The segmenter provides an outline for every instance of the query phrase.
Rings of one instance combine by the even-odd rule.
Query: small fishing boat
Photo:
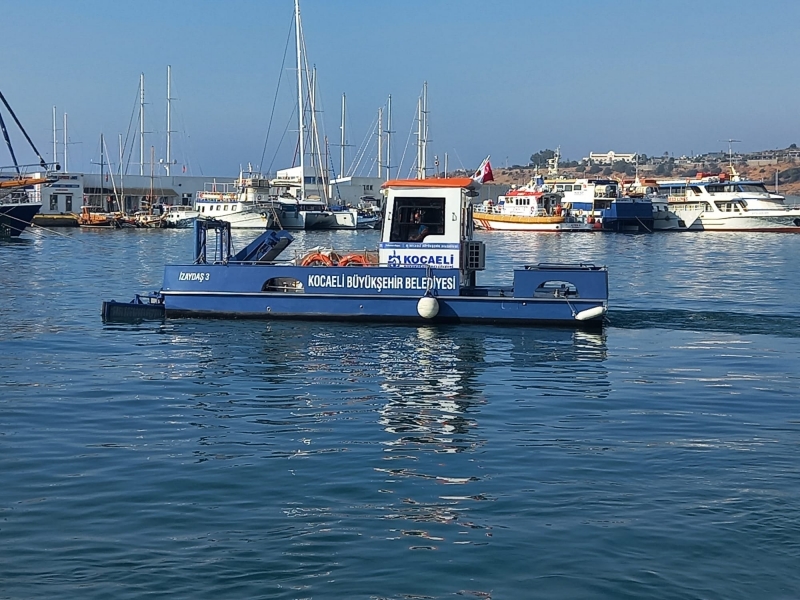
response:
[[[95,211],[88,205],[81,206],[81,212],[78,218],[78,224],[80,228],[99,229],[118,229],[122,227],[122,222],[123,218],[121,214]],[[133,227],[132,223],[130,226]]]
[[[233,254],[229,223],[206,219],[196,220],[194,254],[188,263],[166,266],[161,291],[137,297],[132,303],[104,301],[102,313],[105,320],[189,316],[277,319],[317,319],[427,323],[458,323],[467,322],[602,326],[608,303],[607,268],[590,264],[537,263],[517,267],[506,285],[480,285],[477,274],[485,269],[485,242],[473,239],[473,199],[480,184],[469,178],[393,180],[383,184],[386,200],[378,251],[326,252],[318,250],[280,260],[292,237],[288,231],[266,231],[242,250]]]
[[[488,230],[502,230],[560,232],[592,231],[594,226],[592,221],[572,215],[569,209],[562,206],[562,194],[546,192],[532,181],[528,185],[512,189],[504,195],[499,196],[496,203],[488,200],[474,210],[474,219],[477,227]]]

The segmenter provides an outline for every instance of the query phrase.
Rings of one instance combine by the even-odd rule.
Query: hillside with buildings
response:
[[[547,178],[556,173],[560,177],[598,177],[605,176],[620,179],[630,179],[638,174],[641,179],[663,179],[693,177],[700,173],[716,174],[724,172],[729,174],[731,165],[741,177],[764,182],[771,191],[775,189],[777,176],[778,192],[787,195],[800,195],[800,150],[794,143],[786,149],[751,153],[719,152],[689,157],[685,156],[675,157],[665,154],[661,156],[648,156],[643,154],[593,153],[577,162],[559,158],[557,168],[554,164],[556,151],[543,150],[532,155],[529,165],[494,166],[493,172],[496,183],[508,185],[523,185],[539,174]]]

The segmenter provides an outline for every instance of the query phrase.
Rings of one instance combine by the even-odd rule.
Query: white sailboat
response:
[[[303,76],[309,74],[305,58],[299,0],[295,0],[295,32],[297,81],[299,166],[278,172],[278,177],[272,182],[274,187],[282,190],[271,200],[279,221],[275,226],[287,229],[330,229],[337,223],[333,214],[328,208],[326,175],[322,168],[322,160],[316,122],[315,94],[316,76],[309,82],[305,82]],[[306,138],[305,97],[309,92],[311,120],[311,164],[306,164]]]

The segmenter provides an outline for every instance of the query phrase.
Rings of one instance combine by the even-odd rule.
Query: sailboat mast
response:
[[[57,152],[57,126],[56,107],[54,104],[53,109],[53,121],[52,119],[53,125],[53,164],[58,163]]]
[[[300,192],[299,201],[305,197],[304,143],[304,109],[302,71],[301,38],[301,28],[299,0],[295,0],[295,21],[296,43],[297,84],[298,92],[298,110],[299,128],[298,132],[299,140],[299,158],[301,177]]]
[[[339,177],[344,177],[345,171],[345,153],[346,135],[345,130],[346,120],[346,96],[343,92],[342,97],[341,124],[340,164],[340,170]]]
[[[427,177],[427,153],[428,131],[428,116],[427,93],[427,81],[425,81],[423,85],[422,108],[422,119],[423,123],[422,134],[423,135],[421,147],[421,159],[422,177],[423,179]]]
[[[150,189],[148,201],[148,215],[153,215],[153,199],[154,177],[154,146],[151,146],[150,159]]]
[[[64,113],[63,118],[63,134],[64,138],[63,143],[64,143],[63,158],[63,171],[68,173],[68,157],[67,152],[68,148],[67,127],[67,113]]]
[[[171,66],[167,64],[167,102],[166,125],[166,175],[170,176],[171,160],[171,81]]]
[[[377,177],[380,178],[383,176],[383,138],[383,107],[379,107],[378,112],[378,119],[377,136],[378,140],[377,147]]]
[[[391,165],[391,138],[392,130],[391,107],[391,95],[389,95],[387,102],[387,119],[386,142],[386,180],[388,181],[391,177],[390,173]]]
[[[140,73],[140,112],[139,116],[140,124],[140,176],[144,176],[144,159],[145,137],[144,110],[145,101],[144,82],[144,74]]]
[[[417,139],[417,179],[424,179],[424,173],[422,165],[422,100],[420,96],[418,99],[418,113],[417,120],[418,124]]]
[[[103,211],[104,207],[103,203],[104,191],[104,135],[102,132],[100,135],[100,151],[101,155],[100,166],[100,184],[99,188],[100,192],[100,209]]]

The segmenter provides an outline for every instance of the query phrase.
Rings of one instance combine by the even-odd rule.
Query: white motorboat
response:
[[[188,206],[175,205],[167,206],[164,216],[164,225],[168,228],[192,228],[194,221],[201,215],[198,211]]]
[[[199,217],[219,219],[231,223],[231,228],[246,229],[263,229],[274,226],[274,217],[269,200],[270,192],[270,183],[268,179],[248,171],[247,177],[243,171],[235,183],[207,183],[204,190],[197,192],[194,207]]]
[[[695,178],[686,180],[663,180],[658,182],[658,195],[668,201],[669,208],[684,222],[688,230],[792,232],[800,232],[800,209],[786,206],[784,196],[768,192],[763,182],[740,179],[736,174],[731,179],[724,174],[705,177],[702,173]]]
[[[380,212],[367,211],[353,207],[345,206],[334,206],[329,209],[335,221],[335,223],[332,228],[337,229],[373,229],[380,225],[381,217]]]
[[[300,230],[331,229],[336,222],[326,203],[320,200],[310,199],[299,200],[289,195],[285,195],[269,201],[268,207],[273,219],[269,227],[275,229]]]

